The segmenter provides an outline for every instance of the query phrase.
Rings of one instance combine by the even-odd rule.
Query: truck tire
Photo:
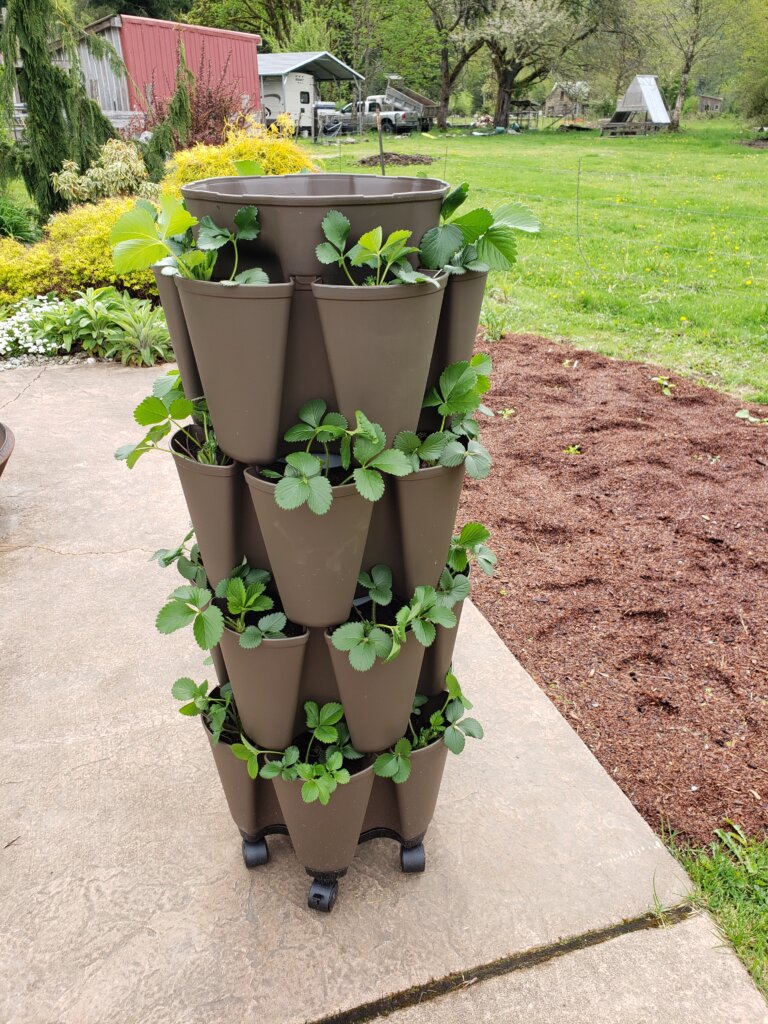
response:
[[[390,120],[382,120],[382,131],[389,134],[395,132],[395,128],[393,124]]]

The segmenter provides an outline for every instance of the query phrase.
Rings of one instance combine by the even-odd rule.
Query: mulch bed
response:
[[[495,364],[490,408],[514,410],[483,424],[483,438],[494,458],[494,474],[484,482],[467,481],[460,516],[488,524],[500,562],[492,580],[473,575],[473,598],[519,660],[526,667],[637,808],[657,831],[664,824],[692,841],[708,842],[727,816],[757,835],[768,828],[768,427],[751,425],[733,415],[744,403],[673,376],[674,397],[666,397],[650,378],[664,371],[643,364],[613,360],[533,336],[517,335],[488,346]],[[581,445],[582,455],[563,453],[571,445]]]
[[[406,166],[418,164],[425,165],[429,165],[435,162],[435,158],[421,154],[405,154],[389,152],[384,152],[384,161],[385,165]],[[357,161],[358,166],[373,167],[380,166],[380,159],[379,155],[373,155],[362,158]]]

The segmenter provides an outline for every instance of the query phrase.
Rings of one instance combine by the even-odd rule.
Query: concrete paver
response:
[[[456,667],[487,734],[449,762],[435,820],[426,840],[428,871],[420,877],[399,873],[396,844],[381,840],[361,846],[330,918],[305,908],[308,881],[284,838],[271,839],[271,864],[248,873],[201,729],[176,713],[169,686],[180,674],[203,678],[202,659],[187,636],[160,637],[153,620],[176,578],[147,560],[153,551],[180,540],[189,521],[171,458],[148,456],[131,472],[112,458],[115,447],[138,436],[130,414],[158,372],[98,365],[6,372],[0,378],[0,416],[16,433],[17,447],[0,485],[0,599],[3,612],[1,672],[7,697],[0,764],[2,875],[0,894],[0,1019],[10,1024],[235,1023],[255,1019],[284,1024],[316,1019],[473,966],[640,916],[659,902],[668,907],[686,898],[687,879],[646,824],[474,607],[464,610]]]

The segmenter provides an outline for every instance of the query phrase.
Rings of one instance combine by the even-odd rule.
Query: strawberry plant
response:
[[[218,743],[224,730],[240,734],[240,723],[230,685],[226,684],[220,687],[219,696],[215,697],[208,693],[208,681],[197,685],[191,678],[183,677],[176,680],[172,688],[172,694],[178,700],[184,702],[179,709],[180,713],[186,716],[203,716],[211,732],[213,743]]]
[[[412,232],[405,230],[392,231],[384,240],[382,228],[377,227],[363,234],[355,245],[347,248],[351,225],[346,216],[337,210],[330,210],[322,222],[322,226],[326,241],[317,246],[315,252],[319,262],[328,265],[336,264],[342,268],[350,284],[356,287],[359,283],[352,276],[350,268],[366,267],[374,271],[361,282],[368,286],[379,286],[387,284],[416,284],[427,283],[439,288],[438,282],[432,277],[414,270],[407,258],[411,254],[419,252],[418,248],[408,245]]]
[[[492,576],[497,560],[495,552],[485,542],[490,539],[490,532],[483,524],[476,522],[468,522],[462,528],[459,534],[452,537],[447,559],[447,568],[455,573],[465,573],[473,561],[488,576]]]

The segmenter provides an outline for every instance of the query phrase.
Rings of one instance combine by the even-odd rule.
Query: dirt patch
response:
[[[473,578],[473,597],[516,656],[540,684],[640,812],[658,831],[663,821],[690,839],[706,842],[728,816],[756,834],[768,826],[768,429],[737,420],[738,401],[675,377],[674,397],[664,397],[652,378],[659,368],[611,359],[523,334],[488,346],[496,364],[489,404],[499,415],[484,425],[483,438],[494,458],[495,472],[488,481],[466,483],[460,515],[488,523],[500,563],[492,580]],[[568,446],[580,446],[582,454],[564,454]]]
[[[423,165],[429,165],[435,162],[435,159],[429,156],[421,154],[405,154],[389,152],[385,152],[384,157],[385,166],[406,166],[418,164]],[[380,166],[380,159],[378,155],[371,155],[357,161],[358,166],[373,167]]]
[[[751,140],[743,141],[742,144],[751,148],[760,149],[768,149],[768,139],[760,139],[756,140]]]

